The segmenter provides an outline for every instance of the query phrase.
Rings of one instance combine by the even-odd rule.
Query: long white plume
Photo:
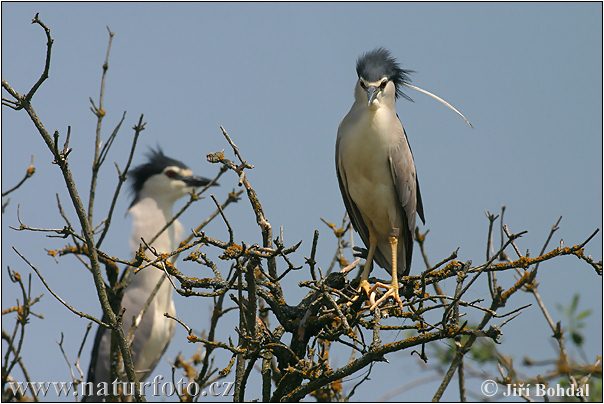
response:
[[[448,102],[440,97],[428,91],[414,85],[407,83],[401,83],[405,86],[424,94],[429,96],[440,102],[452,110],[464,119],[464,120],[469,127],[473,128],[473,126],[469,120],[456,108]]]

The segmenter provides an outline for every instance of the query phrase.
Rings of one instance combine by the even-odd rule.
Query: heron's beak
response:
[[[191,176],[184,176],[180,179],[188,186],[193,187],[199,187],[208,185],[212,180],[209,179],[204,177],[193,175]],[[218,183],[215,183],[211,185],[218,185]]]
[[[369,86],[366,90],[368,99],[368,105],[369,107],[376,98],[380,90],[378,87],[373,86]]]

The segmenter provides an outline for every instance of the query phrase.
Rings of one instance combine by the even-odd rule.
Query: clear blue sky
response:
[[[399,100],[398,109],[413,148],[424,201],[430,255],[435,263],[459,246],[461,260],[483,261],[487,226],[484,210],[497,211],[505,203],[507,222],[514,231],[529,230],[519,245],[537,255],[553,221],[561,214],[564,218],[553,242],[578,243],[602,224],[602,5],[598,3],[521,4],[363,3],[250,4],[2,3],[2,77],[22,92],[41,74],[46,40],[40,27],[29,24],[36,11],[52,30],[55,41],[50,76],[32,101],[48,130],[64,133],[72,126],[71,165],[83,195],[89,183],[95,120],[89,109],[88,96],[96,99],[107,40],[106,24],[115,32],[106,91],[105,139],[124,111],[128,113],[115,147],[102,171],[95,218],[102,219],[116,181],[113,160],[123,166],[135,121],[142,112],[148,125],[141,138],[139,152],[158,144],[202,175],[211,176],[216,169],[204,160],[207,153],[227,148],[217,126],[224,125],[255,169],[249,174],[275,230],[283,225],[288,245],[304,239],[297,262],[309,253],[313,229],[320,229],[319,261],[326,268],[333,253],[334,240],[319,218],[340,221],[344,211],[334,170],[334,149],[337,126],[352,104],[357,55],[378,46],[388,47],[404,67],[415,70],[413,82],[448,99],[468,116],[476,128],[470,131],[456,115],[422,94],[410,92],[416,103]],[[54,261],[43,249],[62,247],[63,240],[12,231],[18,204],[23,222],[34,227],[62,227],[53,197],[57,191],[68,202],[61,175],[26,114],[2,108],[2,190],[14,185],[34,154],[37,172],[15,195],[2,219],[2,306],[13,305],[18,295],[6,277],[6,265],[27,275],[30,271],[9,248],[15,245],[41,269],[52,287],[75,307],[99,315],[100,311],[90,276],[73,257]],[[56,342],[63,331],[73,357],[86,325],[54,300],[35,277],[32,290],[46,294],[37,309],[46,319],[32,319],[25,343],[24,358],[34,380],[70,380]],[[574,258],[565,257],[542,266],[540,290],[554,317],[560,318],[554,303],[568,303],[575,292],[581,294],[581,307],[593,309],[586,333],[586,351],[590,360],[602,352],[602,279]],[[553,356],[550,333],[535,306],[508,325],[501,349],[519,362],[525,354],[540,359]],[[390,355],[390,364],[377,364],[371,379],[354,398],[373,400],[395,387],[426,376],[408,352]],[[124,215],[130,199],[122,194],[105,249],[113,255],[128,256],[129,221]],[[177,313],[198,331],[208,325],[209,309],[205,301],[176,297]],[[260,240],[248,202],[226,211],[236,228],[236,240]],[[180,351],[190,355],[194,347],[184,341],[185,333],[180,329],[156,372],[169,376],[169,361]],[[399,400],[429,400],[437,385],[429,382],[394,397]],[[182,220],[186,227],[194,226],[213,208],[210,199],[199,202]],[[293,304],[303,294],[296,282],[309,276],[300,273],[287,285]],[[221,200],[236,182],[231,173],[215,194]],[[586,251],[600,260],[602,239],[599,234]],[[217,222],[207,230],[217,237],[227,237],[223,224]],[[507,306],[511,309],[532,302],[528,295],[520,295]],[[444,398],[457,399],[457,390],[451,385]],[[346,351],[333,359],[341,365],[349,358]],[[412,271],[418,273],[423,266],[417,254]],[[260,388],[251,388],[246,398],[255,399]],[[82,365],[86,369],[89,359],[87,346]],[[222,335],[234,334],[226,323]],[[190,274],[198,269],[182,264]]]

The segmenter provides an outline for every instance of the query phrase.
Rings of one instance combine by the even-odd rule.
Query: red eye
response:
[[[178,173],[176,171],[172,170],[166,170],[164,173],[167,177],[172,178],[176,178],[178,177]]]
[[[367,88],[367,87],[363,81],[359,81],[359,83],[362,89],[363,88],[365,91]]]

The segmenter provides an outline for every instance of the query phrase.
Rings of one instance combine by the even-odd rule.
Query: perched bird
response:
[[[358,59],[356,69],[358,77],[355,87],[355,102],[339,126],[336,144],[336,169],[341,192],[348,213],[353,225],[368,249],[368,254],[361,277],[360,287],[370,296],[372,289],[368,281],[373,259],[391,273],[392,281],[384,295],[376,302],[372,302],[372,308],[391,296],[402,306],[402,302],[399,296],[399,278],[410,271],[416,213],[424,221],[423,207],[413,158],[406,134],[396,112],[396,99],[403,94],[401,88],[403,83],[408,81],[409,71],[402,69],[386,49],[379,48],[363,55]]]
[[[357,60],[356,69],[358,77],[354,93],[355,100],[350,110],[339,125],[335,153],[337,177],[346,209],[354,228],[360,235],[368,250],[366,262],[362,271],[359,292],[363,290],[369,296],[372,309],[390,297],[402,307],[402,302],[399,296],[399,279],[410,271],[413,248],[413,235],[417,214],[425,224],[423,205],[412,152],[404,129],[396,111],[396,100],[400,97],[411,99],[401,91],[403,86],[414,89],[439,100],[467,120],[462,114],[444,100],[409,83],[410,70],[402,69],[387,49],[378,48],[364,54]],[[372,287],[368,282],[373,260],[391,274],[391,285],[378,283]],[[373,293],[377,287],[384,287],[387,291],[375,302]]]
[[[197,187],[208,185],[212,180],[193,175],[192,171],[183,163],[167,156],[159,149],[150,151],[147,162],[134,168],[130,172],[131,187],[134,197],[129,209],[133,224],[130,246],[133,251],[138,250],[142,238],[149,243],[173,217],[172,210],[174,203]],[[144,380],[154,369],[167,347],[174,333],[174,322],[163,316],[166,312],[174,316],[175,311],[170,282],[164,281],[151,301],[134,333],[131,347],[135,370],[140,381]],[[131,274],[129,283],[124,292],[121,307],[125,310],[123,318],[124,333],[127,337],[132,324],[132,319],[140,314],[156,286],[165,273],[151,265],[135,274]],[[101,382],[108,382],[111,389],[110,370],[111,332],[104,328],[99,327],[95,339],[92,355],[91,365],[88,372],[88,382],[92,382],[95,387]],[[159,253],[170,253],[177,248],[182,237],[183,226],[177,219],[158,236],[150,245]],[[105,397],[98,395],[86,397],[90,401],[100,401]]]

